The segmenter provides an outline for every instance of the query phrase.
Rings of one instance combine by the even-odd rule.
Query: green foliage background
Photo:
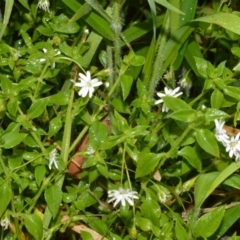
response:
[[[228,135],[236,135],[240,113],[239,63],[240,55],[240,15],[238,1],[156,0],[135,0],[131,1],[117,0],[68,0],[50,1],[49,11],[44,11],[38,3],[49,1],[8,0],[0,2],[2,16],[0,28],[0,114],[1,121],[0,138],[0,220],[10,219],[9,229],[0,229],[2,239],[97,239],[91,231],[98,233],[98,239],[179,239],[239,239],[239,220],[240,213],[239,196],[240,182],[238,171],[240,163],[229,157],[224,148],[216,139],[214,133],[216,119],[226,121]],[[78,81],[78,73],[87,71],[104,83],[94,93],[94,97],[79,97],[72,80]],[[134,201],[134,206],[109,205],[107,190],[127,187],[138,192],[139,199]],[[167,96],[163,98],[164,104],[169,108],[168,112],[161,112],[162,104],[156,106],[157,92],[163,92],[165,86],[173,90],[179,86],[184,94],[178,98]],[[68,164],[78,155],[84,156],[85,161],[79,172],[73,176],[69,173]],[[55,148],[59,151],[58,168],[49,169],[49,154]],[[78,150],[86,136],[90,137],[87,146]],[[86,231],[75,232],[73,226],[84,226]]]

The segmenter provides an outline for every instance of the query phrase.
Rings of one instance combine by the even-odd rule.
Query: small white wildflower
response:
[[[234,155],[235,156],[236,161],[240,159],[240,140],[239,142],[240,133],[238,133],[234,138],[234,136],[227,142],[225,148],[226,146],[226,152],[229,152],[229,156],[231,159]]]
[[[9,225],[10,225],[10,221],[6,218],[4,220],[3,218],[0,222],[0,224],[4,230],[8,229]]]
[[[96,78],[91,79],[91,75],[90,71],[87,71],[85,75],[81,73],[79,73],[79,77],[80,83],[78,83],[74,82],[75,86],[80,87],[81,87],[81,90],[78,92],[79,96],[86,97],[88,94],[90,98],[93,96],[94,88],[98,87],[98,86],[102,85],[102,82],[98,81],[98,79]]]
[[[162,99],[157,100],[155,103],[155,105],[163,102],[162,96],[163,97],[168,96],[175,97],[175,98],[183,94],[181,93],[183,92],[179,92],[180,88],[181,87],[178,87],[174,89],[170,89],[166,87],[165,86],[164,91],[166,93],[160,93],[160,92],[156,94]],[[165,104],[163,104],[162,111],[163,112],[168,112],[168,110],[169,110]]]
[[[89,33],[89,29],[86,28],[84,31],[84,34],[88,35]]]
[[[229,137],[226,133],[226,131],[227,130],[223,129],[223,127],[225,123],[224,121],[218,120],[214,120],[216,129],[215,136],[218,141],[223,143],[224,146],[226,146],[226,145],[229,141]]]
[[[129,205],[133,206],[134,204],[133,200],[139,198],[136,191],[132,191],[131,189],[126,189],[120,188],[117,190],[109,190],[108,192],[108,196],[110,199],[109,198],[108,203],[115,201],[114,202],[113,206],[115,207],[120,201],[123,207],[124,206],[125,206],[127,201],[129,204]]]
[[[38,3],[37,7],[45,11],[45,12],[49,12],[49,10],[50,4],[48,0],[40,0]]]
[[[58,154],[57,149],[54,149],[50,152],[49,157],[49,169],[51,170],[53,164],[58,170],[58,164],[57,160]]]

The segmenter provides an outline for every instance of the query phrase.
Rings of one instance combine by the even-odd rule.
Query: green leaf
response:
[[[60,117],[58,116],[54,118],[50,121],[49,125],[49,129],[48,133],[49,137],[51,137],[55,135],[61,128],[62,126],[62,122]]]
[[[90,233],[83,230],[80,231],[81,237],[81,239],[84,240],[94,240],[91,234]]]
[[[62,199],[62,192],[59,186],[55,185],[53,185],[46,189],[44,194],[45,198],[46,201],[49,209],[53,217],[54,218],[55,218],[58,212]]]
[[[205,214],[199,219],[198,220],[195,227],[194,226],[194,231],[197,236],[200,236],[204,238],[207,238],[213,235],[220,225],[221,222],[224,215],[225,210],[225,206],[222,206],[218,207],[213,210],[212,211]]]
[[[29,233],[33,236],[35,240],[41,240],[43,235],[43,227],[42,222],[39,216],[38,216],[34,214],[24,214],[23,216],[25,225]]]
[[[192,122],[196,120],[196,114],[195,110],[191,109],[188,109],[184,110],[180,110],[176,111],[168,116],[170,118],[172,118],[179,121],[185,122],[187,123]]]
[[[201,76],[205,79],[208,78],[209,75],[208,70],[210,66],[212,67],[211,63],[202,58],[196,57],[194,57],[196,63],[196,67],[199,74]]]
[[[42,99],[36,100],[36,102],[34,102],[28,110],[27,112],[27,116],[31,119],[37,118],[38,117],[45,111],[48,101],[48,99],[44,98]]]
[[[90,128],[89,133],[89,146],[93,147],[94,149],[98,149],[104,142],[107,139],[108,135],[108,130],[106,126],[100,122],[94,122]]]
[[[189,238],[187,233],[185,229],[182,225],[177,219],[175,225],[175,230],[176,236],[178,240],[188,239]]]
[[[120,78],[121,85],[123,97],[123,100],[125,100],[128,96],[130,92],[132,85],[133,81],[133,77],[129,75],[121,75]]]
[[[156,2],[170,10],[175,12],[176,13],[186,15],[184,13],[169,3],[168,1],[164,0],[155,0],[155,2]]]
[[[191,110],[191,107],[184,101],[178,98],[167,96],[162,98],[164,99],[163,100],[166,106],[170,109],[174,111],[185,110]]]
[[[161,210],[158,203],[155,201],[151,199],[148,199],[144,201],[141,206],[141,210],[142,216],[148,219],[156,226],[160,225],[159,224],[159,220],[161,215]]]
[[[9,149],[14,147],[18,145],[26,138],[27,134],[15,132],[11,132],[4,134],[2,137],[2,138],[4,142],[3,148]]]
[[[205,150],[207,152],[214,156],[219,157],[219,149],[218,144],[213,134],[210,130],[206,129],[196,129],[196,139],[201,148]]]
[[[235,188],[240,190],[240,176],[236,174],[233,175],[226,179],[223,183],[224,184],[233,188]]]
[[[185,147],[178,152],[179,155],[184,157],[192,166],[198,170],[198,172],[201,172],[202,168],[201,158],[200,157],[197,151],[195,150],[197,149],[190,146],[187,146]]]
[[[240,205],[237,205],[225,210],[225,214],[224,215],[221,223],[219,227],[215,233],[212,237],[214,239],[218,239],[225,234],[230,227],[239,219],[240,215]]]
[[[230,116],[226,113],[220,110],[212,108],[207,108],[207,110],[205,114],[205,119],[209,122],[210,122],[216,119],[226,118]]]
[[[41,165],[38,166],[37,165],[34,171],[34,175],[36,180],[37,185],[40,186],[41,184],[41,183],[45,177],[46,170],[45,166]]]
[[[63,14],[58,15],[60,16],[54,17],[57,18],[53,20],[55,20],[55,23],[49,22],[49,24],[53,29],[56,32],[64,33],[69,34],[77,33],[79,31],[80,27],[76,22],[69,22],[69,21],[68,17]]]
[[[194,192],[196,209],[197,208],[199,208],[208,196],[223,182],[232,174],[237,171],[240,167],[240,162],[234,162],[231,164],[221,172],[215,172],[201,175],[197,180],[196,183]]]
[[[48,104],[64,105],[67,105],[69,103],[70,93],[67,91],[61,91],[59,92],[49,97],[48,96],[49,101]]]
[[[7,96],[12,93],[13,86],[11,81],[7,78],[2,78],[1,81],[1,87],[3,94]]]
[[[8,181],[2,180],[4,181],[0,183],[0,196],[3,196],[1,197],[0,206],[0,217],[2,216],[6,209],[11,199],[12,195],[11,189],[9,185]]]
[[[128,124],[127,120],[123,117],[116,111],[114,113],[116,121],[117,127],[123,134],[124,132],[129,130],[130,128],[128,125]]]
[[[148,175],[149,173],[153,172],[153,171],[159,163],[161,159],[164,155],[164,153],[159,154],[151,153],[147,152],[149,153],[140,153],[140,156],[137,162],[137,167],[135,175],[135,179],[136,178]]]
[[[208,23],[215,24],[233,32],[239,35],[240,35],[240,28],[237,26],[240,26],[240,17],[237,15],[236,15],[233,13],[220,12],[212,15],[208,15],[194,20],[193,21],[207,22]]]
[[[211,104],[212,108],[219,109],[222,105],[224,98],[224,94],[223,96],[222,92],[217,89],[214,89],[214,90],[211,96]]]
[[[9,112],[12,116],[16,116],[18,106],[18,102],[17,98],[11,98],[7,105],[7,108]]]
[[[238,100],[240,100],[240,89],[238,87],[226,86],[225,86],[223,90],[223,91],[225,94]]]
[[[147,219],[142,217],[136,216],[135,218],[136,224],[141,230],[146,231],[152,231],[152,223],[151,221]]]

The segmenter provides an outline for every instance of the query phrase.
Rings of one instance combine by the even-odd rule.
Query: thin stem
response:
[[[67,110],[63,136],[62,144],[62,148],[61,154],[64,164],[67,165],[68,161],[70,145],[71,138],[72,122],[72,111],[74,96],[74,84],[71,90],[71,94]],[[51,213],[48,207],[47,208],[44,215],[43,222],[44,229],[47,231],[48,228],[52,217]],[[65,175],[63,172],[62,175],[56,183],[56,187],[57,185],[61,190],[64,181]]]
[[[40,87],[41,82],[42,84],[43,77],[49,65],[49,63],[47,62],[44,67],[39,78],[38,79],[37,86],[34,93],[34,99],[38,98],[37,97],[38,92]]]

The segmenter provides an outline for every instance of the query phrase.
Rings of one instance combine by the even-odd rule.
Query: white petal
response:
[[[78,92],[79,96],[86,97],[88,93],[88,88],[84,87]]]

